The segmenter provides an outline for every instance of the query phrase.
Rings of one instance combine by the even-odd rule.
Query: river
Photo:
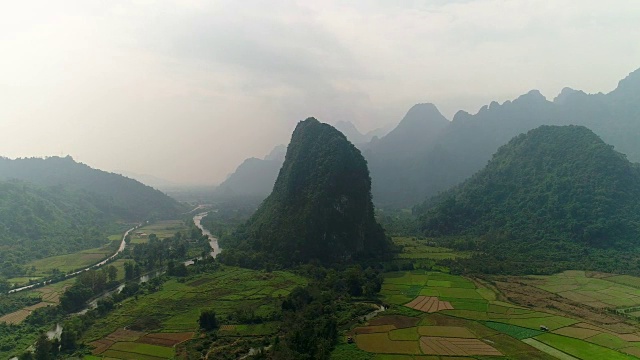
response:
[[[211,248],[210,254],[214,259],[221,251],[221,250],[218,244],[218,239],[212,235],[209,231],[202,226],[201,221],[208,212],[195,215],[193,219],[194,223],[209,239],[209,244]],[[98,300],[103,299],[113,294],[118,293],[124,288],[124,284],[121,284],[115,289],[108,291],[89,302],[87,307],[77,314],[84,314],[90,309],[96,308]],[[142,283],[146,282],[165,273],[165,271],[159,270],[141,276],[138,281]],[[185,266],[189,266],[194,264],[193,260],[184,261]],[[125,235],[125,237],[131,231],[136,228],[132,228]],[[122,244],[120,250],[121,252],[124,248]]]
[[[209,243],[212,250],[210,254],[214,259],[221,251],[218,243],[218,239],[212,235],[210,231],[204,228],[201,223],[202,219],[208,214],[208,212],[204,212],[194,216],[193,220],[195,224],[202,232],[205,235],[209,238]]]
[[[210,232],[202,226],[201,221],[209,212],[204,212],[194,216],[193,220],[195,225],[209,238],[209,244],[211,248],[210,254],[214,259],[221,251],[217,238],[213,236]],[[128,230],[127,230],[123,236],[119,249],[110,257],[98,263],[83,269],[66,275],[66,278],[75,276],[85,271],[102,266],[114,258],[125,249],[126,245],[125,239],[131,231],[136,229],[141,225],[138,225]],[[120,291],[125,287],[123,283],[115,289],[105,293],[91,301],[86,308],[75,314],[85,314],[89,309],[97,307],[97,301]],[[59,323],[54,328],[47,333],[49,339],[57,338],[59,339],[63,328]],[[51,280],[50,280],[11,290],[9,293],[13,293],[29,289],[41,285],[51,284]],[[141,276],[138,282],[142,283],[147,281],[164,273],[163,271],[159,271],[152,273]],[[195,262],[191,260],[184,263],[188,266]],[[17,358],[13,358],[10,360],[17,360]]]

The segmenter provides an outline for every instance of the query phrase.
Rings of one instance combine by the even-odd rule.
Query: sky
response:
[[[99,169],[152,175],[180,184],[218,184],[247,157],[264,157],[276,144],[287,144],[297,121],[313,116],[324,122],[352,121],[362,132],[398,123],[409,108],[416,103],[431,102],[450,120],[459,109],[475,114],[482,105],[513,99],[535,88],[551,100],[566,86],[592,93],[612,91],[619,80],[640,66],[640,3],[636,0],[450,0],[343,0],[299,1],[279,0],[205,1],[193,0],[157,1],[79,0],[5,1],[0,12],[0,157],[68,156]]]

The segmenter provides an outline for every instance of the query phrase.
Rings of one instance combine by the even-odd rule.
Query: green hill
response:
[[[84,164],[76,162],[70,157],[62,157],[10,159],[0,157],[0,180],[18,179],[46,187],[56,186],[75,191],[82,191],[100,199],[107,208],[102,210],[126,220],[143,220],[153,218],[165,218],[172,217],[182,210],[180,204],[163,193],[132,179],[116,174],[94,169]]]
[[[109,205],[86,193],[71,191],[61,187],[43,188],[21,181],[0,182],[0,250],[0,275],[11,276],[21,275],[24,271],[21,265],[31,260],[51,256],[70,253],[83,249],[102,246],[106,241],[106,230],[115,219],[103,210]]]
[[[587,128],[580,126],[543,126],[516,137],[500,148],[485,168],[457,187],[416,208],[423,233],[428,236],[468,236],[482,240],[477,244],[484,252],[499,255],[513,261],[533,262],[544,259],[560,262],[576,260],[576,256],[582,256],[588,265],[589,248],[599,251],[628,250],[637,248],[640,238],[640,170],[637,164],[630,163],[623,154],[617,152]]]
[[[355,257],[363,257],[379,253],[387,248],[388,241],[381,227],[376,223],[371,198],[371,183],[366,162],[357,148],[347,140],[344,135],[331,126],[310,118],[299,123],[294,131],[282,166],[272,192],[246,224],[235,233],[233,241],[228,241],[232,249],[223,253],[223,258],[232,262],[249,261],[243,252],[252,252],[253,262],[263,263],[272,261],[287,266],[315,259],[324,262],[347,261]]]

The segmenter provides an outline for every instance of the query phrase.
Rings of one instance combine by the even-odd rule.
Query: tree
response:
[[[36,342],[35,347],[35,360],[48,360],[52,358],[51,356],[52,350],[52,345],[45,333],[41,333]]]
[[[77,334],[74,330],[69,328],[66,325],[61,334],[60,343],[62,351],[71,352],[75,350],[77,345],[76,342],[77,338]]]
[[[117,277],[118,271],[118,270],[115,266],[111,265],[107,267],[107,270],[109,281],[115,281]]]
[[[124,263],[125,279],[125,281],[129,281],[134,279],[134,265],[132,262],[128,261]]]
[[[30,351],[26,351],[20,355],[18,359],[21,360],[33,360],[34,358],[34,354]]]
[[[213,310],[204,310],[206,311],[202,311],[198,320],[200,328],[205,330],[206,331],[214,330],[215,329],[219,326],[215,311]]]

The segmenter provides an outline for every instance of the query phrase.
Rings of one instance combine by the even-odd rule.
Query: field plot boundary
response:
[[[423,353],[427,355],[467,356],[471,355],[502,356],[503,354],[492,346],[478,339],[468,339],[441,337],[420,337],[420,347]]]
[[[449,301],[440,301],[438,297],[432,296],[424,296],[420,295],[410,302],[404,305],[407,307],[423,312],[432,313],[444,310],[453,310],[454,308]]]
[[[559,359],[560,360],[581,360],[576,358],[544,343],[532,338],[521,339],[521,341],[541,351]]]

